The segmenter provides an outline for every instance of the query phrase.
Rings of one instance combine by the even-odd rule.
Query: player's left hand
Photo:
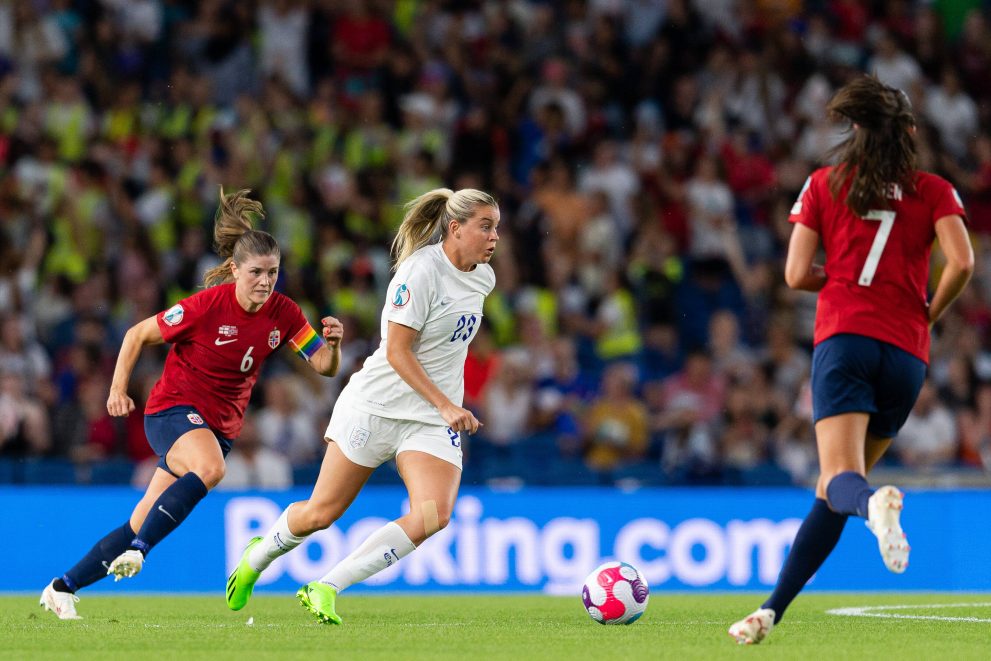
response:
[[[329,316],[321,319],[322,329],[322,336],[327,345],[334,349],[339,348],[343,338],[344,329],[342,323],[334,317]]]

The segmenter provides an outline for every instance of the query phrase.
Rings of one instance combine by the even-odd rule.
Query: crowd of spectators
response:
[[[988,3],[896,0],[507,0],[0,0],[0,481],[51,480],[59,465],[80,481],[147,480],[150,459],[140,415],[110,419],[104,405],[120,339],[127,328],[198,289],[205,269],[215,264],[210,234],[219,188],[251,188],[268,212],[261,226],[276,236],[284,254],[278,288],[298,301],[312,321],[331,313],[345,323],[344,364],[340,379],[312,379],[292,355],[266,367],[229,466],[229,485],[279,487],[308,479],[322,452],[322,432],[341,385],[378,343],[379,314],[390,273],[389,244],[406,200],[437,186],[482,188],[498,197],[503,219],[495,265],[498,281],[466,366],[466,402],[486,425],[466,446],[465,482],[709,484],[807,483],[816,466],[808,382],[815,295],[787,290],[780,275],[790,208],[807,176],[845,134],[823,111],[833,89],[865,70],[909,93],[918,118],[919,167],[949,177],[965,200],[978,258],[977,274],[968,291],[936,329],[929,381],[889,461],[924,471],[952,467],[991,470],[991,32]],[[165,360],[165,348],[145,350],[130,386],[139,409]]]

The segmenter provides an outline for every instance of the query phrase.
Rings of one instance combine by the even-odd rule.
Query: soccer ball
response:
[[[647,607],[649,592],[647,583],[637,569],[628,563],[612,561],[604,563],[591,572],[584,584],[582,592],[583,603],[590,617],[601,624],[631,624],[641,617]]]

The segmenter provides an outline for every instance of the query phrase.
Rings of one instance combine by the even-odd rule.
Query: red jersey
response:
[[[297,304],[284,295],[274,292],[261,309],[253,313],[246,312],[236,300],[233,282],[211,287],[192,295],[157,315],[158,325],[165,340],[173,345],[167,356],[163,373],[152,389],[145,408],[145,414],[152,414],[177,405],[196,406],[212,430],[229,439],[236,439],[240,432],[244,414],[261,365],[270,354],[299,333],[311,332],[310,326]]]
[[[790,222],[803,224],[819,234],[825,253],[826,283],[818,297],[814,337],[816,344],[836,334],[849,333],[870,337],[893,344],[928,363],[930,343],[927,292],[930,253],[935,237],[935,224],[941,217],[965,214],[959,195],[945,179],[926,172],[915,172],[915,192],[902,191],[900,187],[892,185],[887,194],[887,208],[871,211],[863,218],[855,215],[845,204],[848,182],[834,199],[830,192],[828,179],[832,166],[816,170],[808,179],[791,211]]]

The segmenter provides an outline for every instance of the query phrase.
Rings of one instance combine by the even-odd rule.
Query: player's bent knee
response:
[[[448,526],[451,516],[451,511],[446,508],[438,508],[436,501],[432,500],[424,501],[420,506],[420,512],[424,527],[425,536],[429,537]]]
[[[451,512],[445,513],[439,513],[437,521],[437,531],[443,530],[449,525],[451,517]]]
[[[832,479],[832,475],[827,477],[825,474],[821,474],[817,480],[815,492],[817,498],[823,499],[827,499],[827,489],[829,481]]]
[[[225,466],[222,462],[218,464],[208,464],[196,467],[190,471],[196,474],[208,489],[213,489],[216,485],[220,483],[225,475]]]

